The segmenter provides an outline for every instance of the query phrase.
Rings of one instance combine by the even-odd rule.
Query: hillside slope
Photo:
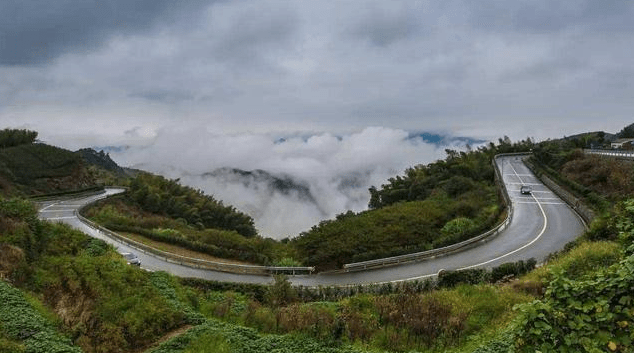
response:
[[[12,147],[0,148],[0,192],[6,195],[14,193],[22,194],[26,196],[89,188],[96,185],[95,179],[86,167],[85,163],[79,155],[64,149],[40,143],[30,143]]]

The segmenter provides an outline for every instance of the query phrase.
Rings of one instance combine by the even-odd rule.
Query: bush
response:
[[[598,272],[584,280],[577,281],[567,278],[563,272],[557,272],[549,284],[544,299],[516,307],[522,313],[518,323],[516,342],[523,352],[533,352],[537,349],[544,351],[576,352],[585,351],[611,351],[628,352],[633,343],[634,332],[631,323],[634,310],[634,301],[631,289],[634,285],[634,256],[630,256],[619,264]]]
[[[471,269],[456,271],[441,271],[438,276],[438,286],[445,288],[451,288],[459,284],[477,284],[482,283],[488,281],[489,275],[485,269],[475,268],[477,269]]]
[[[536,264],[536,260],[532,258],[526,261],[520,260],[513,263],[505,263],[491,270],[491,276],[489,280],[493,283],[501,280],[507,276],[518,277],[531,271],[535,268]]]

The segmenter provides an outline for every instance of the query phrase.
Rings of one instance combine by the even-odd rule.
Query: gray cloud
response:
[[[33,0],[29,1],[11,0],[4,0],[0,6],[0,65],[27,65],[48,63],[65,52],[86,52],[102,46],[113,34],[128,34],[146,31],[157,25],[158,21],[167,22],[176,20],[184,9],[194,10],[205,2],[194,0],[189,0],[176,2],[167,0],[142,0],[128,1],[124,0],[96,1],[77,0],[55,1]],[[193,16],[196,12],[191,12],[187,15]]]
[[[381,47],[386,47],[395,42],[406,39],[420,33],[421,27],[421,23],[415,12],[417,6],[415,2],[405,3],[368,2],[368,8],[360,10],[357,14],[358,18],[348,30],[350,33],[363,39],[368,40],[374,45]]]
[[[0,125],[36,129],[44,141],[73,149],[90,146],[131,146],[119,155],[122,163],[133,163],[183,179],[253,213],[267,235],[293,235],[317,221],[347,209],[361,210],[367,202],[367,185],[377,184],[408,166],[443,156],[431,146],[403,141],[408,131],[436,131],[493,140],[508,134],[514,141],[528,137],[543,139],[595,130],[616,132],[632,121],[634,88],[633,3],[625,1],[583,0],[447,1],[402,0],[314,1],[265,0],[107,1],[6,1],[0,3]],[[270,181],[285,183],[287,175],[303,187],[280,194],[270,191]],[[225,167],[256,171],[246,188],[233,171],[213,174],[216,169]],[[298,209],[300,216],[283,216]]]
[[[540,33],[544,34],[556,32],[568,29],[572,27],[586,27],[593,30],[610,31],[631,31],[634,27],[631,20],[634,10],[634,6],[626,1],[566,0],[554,2],[545,0],[523,0],[510,2],[497,0],[487,0],[471,3],[471,23],[477,28],[482,28],[498,33],[502,31],[512,31],[522,33]]]
[[[69,136],[91,134],[98,125],[109,138],[128,141],[124,131],[143,125],[148,137],[166,125],[181,122],[187,125],[213,126],[219,133],[289,131],[358,131],[370,125],[415,130],[442,130],[494,139],[500,136],[548,138],[589,129],[618,130],[631,119],[632,73],[632,3],[594,0],[536,1],[356,1],[299,2],[282,0],[190,1],[181,2],[109,2],[98,9],[96,3],[74,1],[54,2],[3,2],[0,13],[0,119],[4,124],[27,125],[41,130],[41,134],[70,144]],[[32,43],[46,43],[46,51],[31,53]],[[69,126],[61,132],[56,128],[61,120]]]
[[[337,136],[330,133],[299,135],[289,135],[282,139],[266,134],[217,134],[205,129],[174,126],[159,131],[149,144],[111,153],[112,157],[121,164],[145,169],[175,178],[226,201],[253,216],[259,229],[264,235],[276,238],[293,237],[322,220],[330,218],[347,210],[361,211],[366,209],[369,199],[368,188],[372,185],[380,186],[388,178],[401,173],[410,166],[431,161],[444,156],[444,146],[436,146],[411,137],[407,131],[387,128],[373,127]]]

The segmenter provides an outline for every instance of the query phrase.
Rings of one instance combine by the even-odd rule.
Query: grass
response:
[[[599,268],[604,268],[619,262],[622,258],[622,251],[620,246],[617,242],[603,241],[598,241],[594,242],[588,241],[581,241],[576,247],[563,254],[556,255],[554,259],[550,260],[547,265],[536,269],[522,278],[522,281],[544,282],[551,279],[553,273],[558,272],[562,272],[572,279],[580,279],[587,275],[594,273]]]
[[[216,257],[205,253],[191,250],[175,245],[150,239],[141,235],[128,232],[117,232],[122,236],[135,241],[162,251],[181,256],[200,259],[208,261],[233,264],[250,264],[250,263],[241,261]]]
[[[230,353],[235,352],[230,343],[225,336],[218,332],[208,331],[210,332],[205,332],[189,345],[182,353]]]

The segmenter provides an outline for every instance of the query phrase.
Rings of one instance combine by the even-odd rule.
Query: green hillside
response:
[[[34,195],[85,189],[96,185],[95,179],[88,170],[82,158],[77,154],[64,149],[36,142],[35,137],[37,133],[24,130],[5,129],[0,132],[0,193],[7,195],[11,194]]]
[[[152,352],[169,353],[192,352],[480,352],[632,352],[634,337],[634,194],[629,182],[634,166],[631,162],[587,156],[577,149],[582,142],[564,139],[533,144],[535,166],[594,208],[598,216],[587,233],[560,252],[552,254],[545,265],[530,272],[534,262],[505,264],[490,271],[478,269],[444,273],[436,280],[354,287],[293,288],[284,277],[277,277],[271,286],[224,283],[174,277],[163,272],[149,273],[128,264],[113,248],[63,225],[38,221],[35,207],[26,199],[0,197],[0,352]],[[452,189],[457,197],[445,200],[447,204],[434,211],[440,219],[457,201],[469,206],[474,193],[487,188],[486,164],[466,161],[487,160],[490,146],[481,150],[448,155],[448,160],[415,169],[372,192],[381,194],[371,211],[359,214],[347,213],[318,227],[368,227],[379,218],[407,228],[411,226],[403,216],[408,209],[418,210],[439,195],[448,198]],[[182,226],[204,235],[204,196],[173,181],[147,176],[141,178],[136,191],[148,188],[146,196],[132,194],[130,205],[115,197],[114,204],[100,204],[98,214],[111,214],[111,219],[124,216],[144,224]],[[155,210],[145,210],[144,202],[150,194],[155,194],[161,206]],[[276,251],[300,258],[281,243],[269,246]],[[513,151],[513,144],[501,140],[495,151]],[[409,190],[425,190],[426,198],[413,197]],[[237,239],[259,239],[227,230]],[[5,179],[9,187],[19,191],[24,186]],[[461,182],[449,181],[461,170]],[[2,148],[4,152],[34,143]]]

